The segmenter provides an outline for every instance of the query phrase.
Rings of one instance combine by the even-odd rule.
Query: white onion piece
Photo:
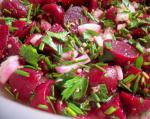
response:
[[[133,5],[129,4],[128,9],[129,9],[131,13],[135,13],[135,7]]]
[[[79,34],[83,35],[81,34],[87,30],[91,30],[99,33],[101,29],[101,26],[97,24],[93,23],[88,23],[90,24],[83,24],[79,26],[78,27]]]
[[[99,9],[96,9],[93,13],[94,17],[96,17],[98,20],[101,16],[102,18],[103,12],[103,11]]]
[[[122,80],[123,78],[123,72],[121,67],[119,66],[117,66],[115,67],[118,75],[118,80]]]
[[[85,61],[72,64],[73,65],[66,65],[58,66],[55,68],[57,72],[62,74],[72,71],[70,70],[74,70],[80,67],[80,65],[83,65],[89,63],[91,61],[88,55],[86,54],[84,55],[83,55],[75,59],[77,61],[86,59],[85,60]]]
[[[126,27],[128,25],[125,23],[121,24],[118,24],[117,26],[117,30],[121,30],[121,29]]]
[[[104,41],[102,35],[102,34],[98,36],[94,36],[94,38],[93,38],[97,45],[103,47],[103,43]]]
[[[127,13],[117,13],[116,20],[116,22],[120,22],[124,21],[128,22],[129,20],[129,14]]]
[[[0,70],[0,83],[2,84],[6,83],[9,78],[17,69],[18,68],[20,67],[19,60],[19,56],[12,56],[8,57],[8,59],[1,63]]]
[[[30,41],[31,44],[34,45],[36,44],[38,40],[40,40],[41,37],[42,39],[42,35],[40,34],[35,34],[31,40]]]
[[[112,32],[113,31],[109,28],[105,29],[103,36],[103,40],[108,40],[113,39],[114,35]]]
[[[62,59],[72,59],[77,57],[78,56],[78,52],[75,50],[73,51],[69,51],[62,54]]]

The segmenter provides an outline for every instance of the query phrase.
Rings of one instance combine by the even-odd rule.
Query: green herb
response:
[[[115,26],[114,22],[112,20],[106,19],[102,19],[101,21],[107,29],[107,27],[111,27],[114,28]]]
[[[133,88],[133,92],[135,95],[138,90],[139,88],[139,82],[141,78],[141,74],[140,76],[139,74],[134,84]]]
[[[64,89],[65,88],[63,92],[62,93],[62,99],[65,100],[66,100],[72,96],[74,100],[75,99],[79,99],[84,96],[87,90],[88,85],[88,81],[85,79],[79,76],[77,76],[72,79],[66,81],[64,85]]]
[[[126,90],[132,93],[132,91],[128,86],[121,82],[120,81],[119,87],[121,87]]]
[[[77,113],[70,108],[68,106],[65,111],[64,109],[64,114],[67,115],[74,117],[78,116],[77,115]]]
[[[24,77],[29,77],[30,76],[29,73],[22,70],[17,69],[15,72],[17,74]]]
[[[112,106],[110,107],[104,112],[106,115],[110,115],[114,113],[117,109],[116,107]]]
[[[38,107],[39,108],[44,110],[48,110],[48,106],[43,104],[39,104]]]
[[[130,75],[126,77],[126,78],[122,80],[122,83],[127,84],[134,80],[136,77],[136,75],[130,74]]]
[[[47,33],[49,37],[55,38],[59,39],[59,40],[64,42],[65,40],[66,42],[66,38],[69,33],[65,31],[64,32],[60,32],[56,33],[48,31]]]
[[[80,115],[84,115],[84,113],[79,107],[72,103],[68,103],[68,107],[73,110],[76,114]]]
[[[15,18],[9,17],[7,17],[3,18],[5,17],[0,17],[0,20],[5,20],[5,23],[10,26],[11,26],[13,21],[15,21]]]
[[[4,86],[4,90],[13,97],[15,97],[11,90],[11,88],[7,86]]]
[[[135,63],[135,67],[140,68],[142,67],[143,61],[143,56],[140,56],[136,59]]]
[[[29,4],[28,9],[27,19],[27,23],[29,23],[30,22],[32,10],[33,4]]]
[[[111,50],[112,49],[112,45],[111,42],[106,42],[105,44],[107,49]]]
[[[20,54],[26,61],[28,63],[36,67],[38,67],[38,63],[40,55],[38,54],[36,49],[30,45],[29,46],[23,45],[20,50]]]
[[[15,96],[15,100],[18,100],[19,94],[19,92],[17,92]]]
[[[84,102],[80,104],[80,108],[83,110],[87,111],[91,110],[90,103],[90,102],[91,101],[88,100],[84,101]]]
[[[49,104],[50,104],[52,109],[55,114],[56,114],[56,110],[52,102],[50,97],[48,96],[47,95],[47,100]]]
[[[130,1],[128,0],[122,0],[122,2],[127,8],[130,4]]]
[[[142,53],[144,53],[144,51],[142,45],[138,42],[137,41],[136,46],[137,50]]]
[[[89,39],[93,37],[93,36],[97,36],[100,35],[96,32],[92,30],[85,30],[87,31],[83,32],[83,39]]]
[[[58,55],[62,55],[63,53],[63,46],[59,44],[58,46],[57,44],[57,47]]]
[[[120,31],[123,37],[127,37],[125,36],[131,32],[127,29],[125,28],[124,28],[123,27]]]

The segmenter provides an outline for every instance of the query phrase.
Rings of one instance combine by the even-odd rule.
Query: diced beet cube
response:
[[[58,4],[51,3],[53,4],[47,4],[42,7],[42,8],[44,11],[45,12],[51,15],[53,22],[56,22],[62,24],[64,23],[64,11],[62,7],[57,5]]]
[[[135,38],[141,38],[145,36],[146,36],[146,32],[142,29],[140,28],[136,28],[132,30],[131,33],[134,39]]]
[[[102,0],[101,2],[101,6],[104,8],[108,8],[111,4],[111,0]]]
[[[21,31],[22,32],[26,25],[26,22],[21,20],[17,20],[13,22],[12,21],[12,26],[18,29],[16,31],[15,29],[14,36],[20,36]]]
[[[64,32],[64,28],[59,24],[55,23],[51,28],[50,31],[53,32],[57,33],[58,32]]]
[[[90,12],[97,9],[98,7],[98,0],[88,0],[88,8]]]
[[[9,39],[8,39],[6,47],[7,47],[7,52],[9,56],[12,55],[19,55],[20,54],[20,50],[21,44],[18,40],[17,38],[13,37],[9,37]]]
[[[60,101],[58,100],[55,104],[55,108],[58,114],[62,114],[63,111],[67,106],[66,102],[62,101]]]
[[[48,21],[44,20],[41,20],[41,28],[43,31],[47,31],[51,29],[51,25]]]
[[[32,107],[42,110],[49,112],[53,112],[51,105],[49,104],[47,100],[47,96],[51,96],[51,87],[54,83],[54,81],[53,80],[49,80],[47,81],[44,83],[43,83],[37,87],[34,93],[35,93],[35,95],[32,100],[30,104]],[[47,109],[43,109],[39,107],[39,105],[43,105],[47,106]]]
[[[15,73],[12,75],[11,76],[9,79],[9,84],[14,92],[17,93],[19,93],[19,99],[23,102],[28,102],[31,95],[34,91],[36,87],[40,84],[41,84],[41,78],[43,74],[42,72],[27,68],[22,68],[24,69],[19,69],[21,70],[28,73],[29,75],[28,77],[19,75],[20,74]]]
[[[121,101],[123,105],[123,108],[124,106],[126,110],[128,114],[129,115],[133,115],[131,116],[138,115],[139,115],[149,110],[150,108],[150,99],[145,99],[139,96],[135,96],[135,95],[124,92],[121,92],[120,97],[121,97]]]
[[[71,4],[76,5],[83,5],[85,2],[85,0],[60,0],[60,2],[61,2],[63,6],[70,6]]]
[[[2,11],[4,15],[17,18],[23,18],[27,16],[27,7],[24,5],[18,0],[4,0],[2,3]]]
[[[111,20],[114,21],[115,21],[115,20],[117,13],[117,8],[116,7],[112,7],[108,9],[107,8],[106,14],[106,18]]]
[[[7,56],[6,49],[7,43],[9,34],[9,30],[8,26],[4,25],[0,25],[0,35],[1,33],[0,38],[0,60],[4,58],[5,58],[6,54]]]
[[[101,69],[95,68],[91,69],[90,73],[89,74],[89,82],[91,86],[95,86],[99,84],[106,84],[106,85],[108,89],[109,94],[110,94],[116,91],[119,78],[118,77],[118,71],[117,71],[115,66],[105,66],[107,67],[103,67],[104,71],[100,70]]]
[[[127,119],[124,111],[121,104],[120,99],[118,94],[114,97],[112,98],[114,99],[112,99],[106,103],[103,104],[100,109],[103,111],[104,111],[104,113],[108,110],[110,110],[108,109],[112,107],[116,109],[114,110],[116,111],[112,112],[112,114],[105,114],[109,117],[106,118],[110,119],[108,118],[112,116],[118,117],[120,119]]]
[[[75,7],[70,7],[66,12],[64,16],[64,24],[69,26],[69,30],[70,28],[71,32],[76,33],[78,32],[78,26],[80,25],[79,21],[81,18],[83,22],[84,23],[82,24],[87,23],[87,19],[83,14],[83,9],[82,8],[78,6],[73,6]]]
[[[105,41],[104,44],[105,49],[109,50],[110,52],[115,58],[116,63],[121,64],[127,64],[127,63],[135,61],[138,57],[139,55],[138,51],[132,46],[124,42],[120,41]]]
[[[126,73],[126,75],[134,74],[135,75],[141,72],[142,72],[142,70],[132,65],[131,65],[125,69]]]

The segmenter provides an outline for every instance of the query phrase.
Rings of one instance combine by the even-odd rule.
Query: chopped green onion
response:
[[[144,53],[144,51],[142,46],[138,41],[136,44],[136,48],[140,53]]]
[[[140,76],[139,74],[135,82],[133,89],[133,93],[135,94],[138,90],[139,86],[139,82],[141,78],[141,74]]]
[[[17,69],[15,72],[17,74],[21,76],[28,77],[30,76],[29,73],[22,70]]]
[[[68,107],[71,109],[75,112],[76,112],[76,114],[80,115],[84,115],[84,112],[78,107],[74,104],[72,103],[68,103]]]
[[[106,115],[110,115],[114,113],[117,109],[116,107],[112,106],[110,107],[104,112]]]
[[[39,104],[38,107],[39,108],[44,110],[48,110],[48,106],[43,104]]]
[[[140,68],[142,67],[143,61],[143,56],[140,56],[136,59],[135,63],[135,67]]]
[[[136,77],[136,75],[130,74],[130,75],[126,77],[126,78],[122,80],[122,83],[127,84],[134,80]]]
[[[66,110],[72,117],[76,117],[77,115],[78,114],[71,109],[72,108],[67,107]]]
[[[30,4],[29,7],[27,17],[27,23],[29,23],[30,22],[32,10],[33,4]]]
[[[52,109],[55,114],[56,112],[56,110],[49,96],[47,96],[48,103],[50,104]]]

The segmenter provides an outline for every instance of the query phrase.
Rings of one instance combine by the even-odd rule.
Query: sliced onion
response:
[[[117,66],[115,67],[118,75],[118,80],[122,80],[123,78],[123,72],[121,67],[119,66]]]
[[[102,34],[98,36],[94,36],[94,40],[98,46],[104,47],[103,46],[103,40],[104,42],[102,35],[104,34]]]
[[[62,59],[72,59],[77,57],[78,56],[78,52],[75,50],[73,51],[69,51],[62,54]]]
[[[116,20],[116,22],[121,22],[125,21],[128,22],[129,20],[129,14],[127,13],[117,13]]]
[[[0,70],[0,83],[4,84],[5,83],[6,83],[10,76],[15,72],[18,67],[19,69],[20,64],[19,63],[19,56],[12,56],[8,57],[8,59],[1,63]]]
[[[42,35],[40,34],[35,34],[31,40],[30,41],[31,44],[34,45],[36,44],[38,40],[40,40],[41,37],[42,39]]]
[[[93,14],[98,20],[101,16],[102,18],[102,16],[104,12],[102,10],[98,9],[96,9],[93,13]]]
[[[128,9],[129,9],[131,13],[135,13],[135,7],[133,5],[129,4]]]
[[[75,63],[70,65],[66,65],[58,66],[55,68],[57,72],[62,74],[72,71],[70,70],[74,70],[80,67],[80,65],[83,65],[89,63],[91,61],[88,55],[86,54],[84,55],[83,55],[75,59],[77,61],[86,59],[84,60],[86,61]]]
[[[81,34],[87,30],[91,30],[99,33],[101,29],[101,26],[97,24],[91,23],[87,24],[83,24],[79,26],[78,27],[79,34],[83,35]]]
[[[117,26],[117,30],[121,30],[121,29],[126,27],[128,25],[125,23],[121,24],[118,24]]]
[[[105,29],[103,36],[103,40],[108,40],[113,39],[114,35],[112,32],[112,29],[110,28],[106,28],[108,29]]]

